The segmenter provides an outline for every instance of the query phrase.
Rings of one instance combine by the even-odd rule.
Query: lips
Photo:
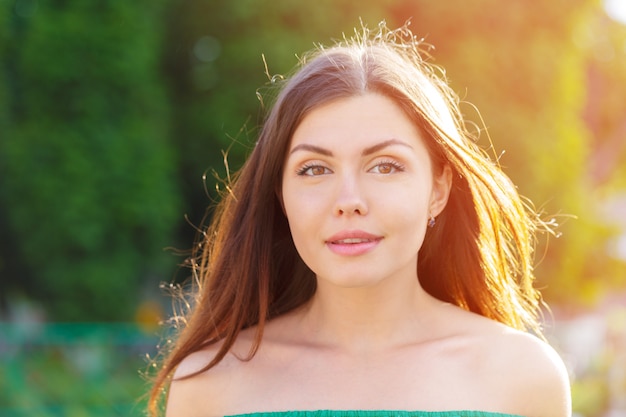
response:
[[[326,244],[333,253],[346,256],[355,256],[364,254],[374,249],[384,237],[378,235],[374,235],[363,231],[344,231],[330,237],[330,238],[326,240]]]
[[[371,239],[355,238],[348,238],[346,239],[342,239],[337,241],[333,241],[330,243],[339,244],[356,244],[371,241]]]

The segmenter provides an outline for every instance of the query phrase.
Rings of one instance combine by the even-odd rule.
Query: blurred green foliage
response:
[[[146,369],[145,352],[153,351],[157,338],[148,335],[137,326],[122,324],[56,324],[38,328],[30,328],[0,324],[0,365],[3,371],[0,375],[0,414],[4,417],[24,417],[28,416],[51,417],[101,417],[122,416],[127,417],[144,415],[146,383],[140,375],[140,370]]]
[[[133,315],[138,296],[138,286],[150,274],[157,274],[164,265],[161,249],[171,243],[175,219],[180,216],[180,194],[177,188],[175,148],[170,135],[170,107],[159,69],[164,1],[108,2],[29,2],[4,2],[0,3],[10,35],[3,43],[3,72],[10,88],[5,100],[9,122],[3,130],[0,146],[0,194],[9,238],[3,237],[3,259],[17,259],[12,270],[0,272],[9,279],[9,293],[19,288],[44,302],[49,313],[55,320],[124,320]]]
[[[82,1],[3,0],[0,4],[0,267],[4,303],[18,295],[41,302],[52,320],[128,320],[138,307],[142,286],[155,289],[159,280],[172,280],[177,259],[161,250],[168,246],[190,247],[196,230],[182,219],[186,214],[192,224],[199,225],[216,196],[214,175],[225,178],[224,152],[231,169],[237,169],[252,146],[263,116],[263,106],[272,100],[270,76],[289,73],[298,61],[297,55],[331,39],[351,34],[360,19],[371,28],[384,18],[394,28],[410,19],[413,32],[435,46],[432,61],[445,68],[468,119],[475,123],[480,144],[499,162],[529,198],[545,213],[546,219],[567,220],[559,230],[563,238],[541,238],[537,255],[539,282],[548,300],[571,304],[592,302],[603,289],[624,285],[623,263],[607,256],[606,242],[615,233],[598,215],[598,201],[626,187],[619,179],[625,155],[619,131],[624,119],[624,28],[606,18],[598,0],[510,1],[485,0],[436,2],[411,0],[294,2],[290,0]],[[561,213],[576,215],[578,220],[557,216]]]

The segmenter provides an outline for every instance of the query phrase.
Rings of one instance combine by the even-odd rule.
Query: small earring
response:
[[[428,221],[428,226],[429,228],[433,228],[435,226],[436,222],[436,220],[434,216],[431,216]]]

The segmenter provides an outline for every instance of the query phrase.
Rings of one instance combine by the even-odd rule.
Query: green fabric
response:
[[[382,410],[378,411],[366,410],[320,410],[316,411],[296,411],[274,412],[267,412],[244,414],[233,416],[225,416],[228,417],[523,417],[516,415],[477,411],[437,411],[433,412],[423,411],[388,411]]]

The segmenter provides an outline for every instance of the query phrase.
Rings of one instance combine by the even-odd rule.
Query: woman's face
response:
[[[334,101],[316,108],[306,115],[293,135],[286,160],[282,183],[282,197],[285,211],[295,245],[302,259],[317,276],[319,285],[326,282],[343,287],[369,287],[393,277],[416,279],[418,253],[423,241],[429,217],[438,215],[445,205],[450,186],[450,169],[444,169],[442,175],[434,176],[429,155],[418,130],[397,104],[388,98],[378,94],[369,93],[364,95]]]

